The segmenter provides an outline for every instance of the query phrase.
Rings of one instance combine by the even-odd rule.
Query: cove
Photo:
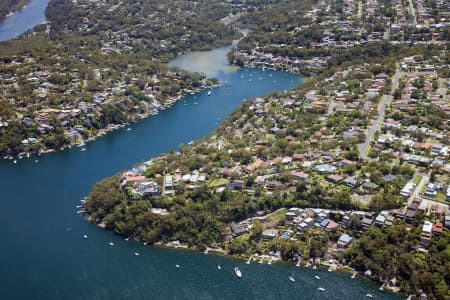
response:
[[[0,22],[0,41],[5,41],[14,38],[37,25],[45,22],[45,11],[49,0],[31,0],[28,5],[12,15]]]

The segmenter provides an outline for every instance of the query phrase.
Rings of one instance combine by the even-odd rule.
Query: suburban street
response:
[[[369,148],[371,142],[375,133],[381,126],[384,120],[386,107],[389,106],[392,101],[393,96],[392,96],[395,91],[399,85],[399,80],[401,76],[400,70],[398,68],[392,78],[392,81],[390,95],[383,95],[383,96],[378,105],[378,112],[377,117],[372,123],[372,124],[368,130],[364,143],[358,145],[359,155],[361,159],[367,159],[367,155]]]
[[[409,206],[415,198],[419,197],[420,199],[419,194],[422,189],[423,189],[424,185],[428,183],[430,178],[430,171],[428,174],[418,173],[414,175],[420,175],[422,176],[421,180],[414,190],[411,194],[408,200],[408,204],[407,205]]]

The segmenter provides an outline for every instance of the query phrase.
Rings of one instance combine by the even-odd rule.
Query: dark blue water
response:
[[[0,41],[3,41],[11,39],[17,36],[39,24],[44,23],[45,19],[45,10],[48,4],[48,0],[31,0],[29,4],[21,10],[15,13],[1,22],[0,23]]]

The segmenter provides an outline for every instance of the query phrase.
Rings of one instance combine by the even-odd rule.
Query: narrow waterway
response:
[[[370,282],[350,279],[348,275],[306,269],[284,264],[271,266],[258,264],[247,265],[243,262],[219,256],[151,247],[133,242],[128,242],[88,223],[76,212],[81,198],[88,193],[95,182],[130,167],[135,163],[176,148],[180,144],[203,137],[211,131],[245,99],[291,88],[299,84],[301,79],[291,74],[283,72],[265,72],[253,69],[233,69],[226,65],[225,56],[229,46],[211,52],[193,53],[175,60],[172,65],[204,72],[217,77],[224,83],[221,87],[214,89],[210,97],[205,92],[186,96],[173,106],[158,115],[133,124],[131,132],[123,129],[111,133],[87,145],[87,151],[81,152],[78,148],[39,157],[21,160],[15,165],[10,161],[0,161],[0,269],[0,299],[292,299],[365,299],[368,291],[377,299],[395,299],[393,295],[381,292]],[[233,269],[237,264],[243,272],[243,279],[239,280],[233,275]],[[296,282],[289,281],[288,276],[295,276]],[[326,291],[318,291],[317,287],[323,287]],[[217,264],[222,265],[222,270],[217,270]],[[316,274],[320,276],[320,280],[313,279]],[[199,70],[188,65],[195,66],[202,66]],[[15,36],[15,27],[10,36]]]
[[[25,7],[19,11],[8,17],[0,23],[0,41],[5,41],[14,38],[37,25],[45,22],[45,10],[47,6],[49,0],[31,0],[29,4]]]

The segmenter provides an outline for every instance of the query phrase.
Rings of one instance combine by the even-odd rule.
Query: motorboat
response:
[[[234,271],[236,275],[238,278],[242,278],[242,274],[239,268],[237,267],[235,267]]]

